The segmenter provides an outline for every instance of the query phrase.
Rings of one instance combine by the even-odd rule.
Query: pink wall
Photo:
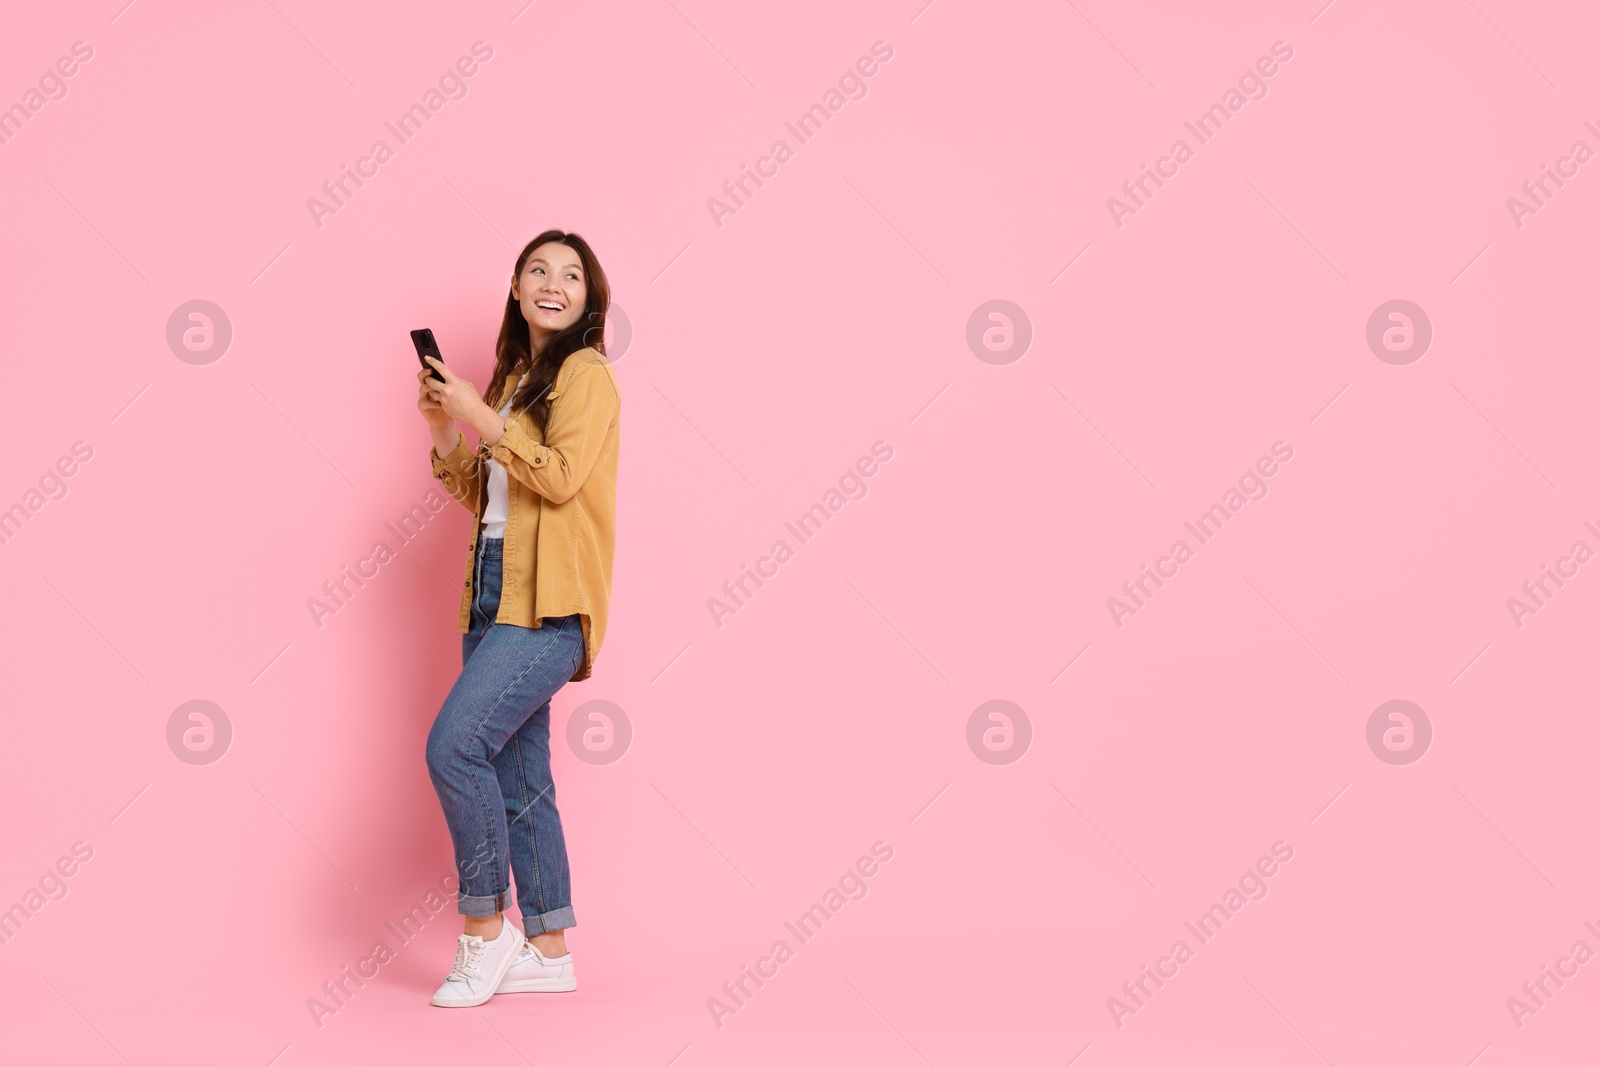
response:
[[[1600,217],[1600,89],[1591,52],[1600,17],[1582,3],[959,3],[497,2],[416,5],[109,1],[18,7],[0,41],[0,103],[39,104],[1,146],[8,397],[0,501],[27,514],[0,549],[7,657],[0,907],[20,904],[0,951],[0,1061],[85,1064],[670,1064],[1591,1064],[1600,963],[1570,958],[1575,941],[1600,952],[1600,872],[1593,841],[1600,478],[1594,472],[1593,234]],[[575,228],[598,248],[633,336],[614,353],[626,411],[612,625],[594,677],[556,698],[557,778],[574,864],[578,993],[451,1013],[428,1006],[459,929],[446,911],[404,944],[386,926],[429,895],[452,863],[421,743],[459,664],[454,603],[470,517],[452,506],[403,546],[385,529],[432,488],[406,330],[423,325],[481,386],[516,248],[547,226]],[[383,538],[396,556],[319,628],[306,602]],[[786,930],[880,842],[891,854],[808,942]],[[480,41],[489,51],[407,144],[385,129]],[[872,475],[804,545],[785,529],[881,442]],[[564,740],[584,701],[620,707],[632,737],[598,754]],[[782,539],[793,555],[731,615],[707,604]],[[394,956],[331,1016],[307,1004],[384,941]],[[333,214],[306,204],[383,139],[393,152]],[[707,1004],[783,939],[789,958],[731,1015]],[[836,114],[804,144],[786,126],[845,79]],[[770,176],[731,213],[707,207],[748,165]],[[191,300],[232,338],[183,346]],[[1216,903],[1231,917],[1204,942],[1187,928]],[[1229,119],[1204,142],[1188,127],[1217,102]],[[1216,503],[1228,518],[1206,541],[1186,528]],[[185,742],[199,700],[215,734]]]

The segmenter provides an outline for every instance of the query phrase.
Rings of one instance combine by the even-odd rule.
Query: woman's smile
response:
[[[530,328],[547,338],[575,324],[587,305],[588,293],[582,265],[575,249],[559,242],[548,242],[533,251],[519,275],[513,278],[513,293]]]

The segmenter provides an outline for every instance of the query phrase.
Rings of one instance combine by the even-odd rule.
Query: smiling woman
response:
[[[483,394],[433,356],[425,357],[442,378],[419,370],[419,406],[433,438],[432,467],[453,499],[475,514],[457,623],[462,637],[463,670],[435,719],[427,741],[426,763],[449,829],[460,873],[457,910],[466,918],[453,967],[431,1002],[442,1007],[473,1007],[499,992],[555,992],[577,988],[563,931],[575,925],[564,833],[555,802],[549,747],[551,698],[566,682],[587,679],[605,636],[616,525],[615,501],[620,431],[620,395],[603,346],[610,287],[593,251],[579,235],[550,229],[525,245],[511,274],[492,379]],[[527,940],[505,919],[510,869]],[[472,451],[454,425],[459,421],[477,431],[481,445]]]

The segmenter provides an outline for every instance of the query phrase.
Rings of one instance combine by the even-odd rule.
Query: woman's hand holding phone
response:
[[[430,372],[425,369],[419,371],[417,375],[420,385],[417,405],[430,429],[440,429],[447,428],[453,420],[440,404],[434,400],[431,387],[439,383],[431,380]]]
[[[431,379],[431,372],[425,369],[418,372],[419,386],[419,398],[417,404],[428,426],[436,454],[442,458],[454,451],[462,436],[454,425],[454,420],[432,396],[432,387],[440,384]]]
[[[419,371],[418,377],[421,384],[421,396],[419,406],[431,428],[447,426],[450,420],[459,420],[473,426],[485,443],[494,444],[504,432],[504,420],[485,403],[472,383],[456,375],[439,359],[425,355],[425,360],[445,379],[441,382],[433,379],[428,371]]]

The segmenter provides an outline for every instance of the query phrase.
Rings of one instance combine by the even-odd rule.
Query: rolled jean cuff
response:
[[[503,890],[493,895],[483,896],[474,896],[463,893],[458,893],[458,911],[462,916],[480,918],[490,918],[505,910],[508,902],[509,890]]]
[[[570,928],[576,926],[574,909],[570,906],[539,914],[524,913],[523,918],[524,934],[529,937],[539,934]]]

